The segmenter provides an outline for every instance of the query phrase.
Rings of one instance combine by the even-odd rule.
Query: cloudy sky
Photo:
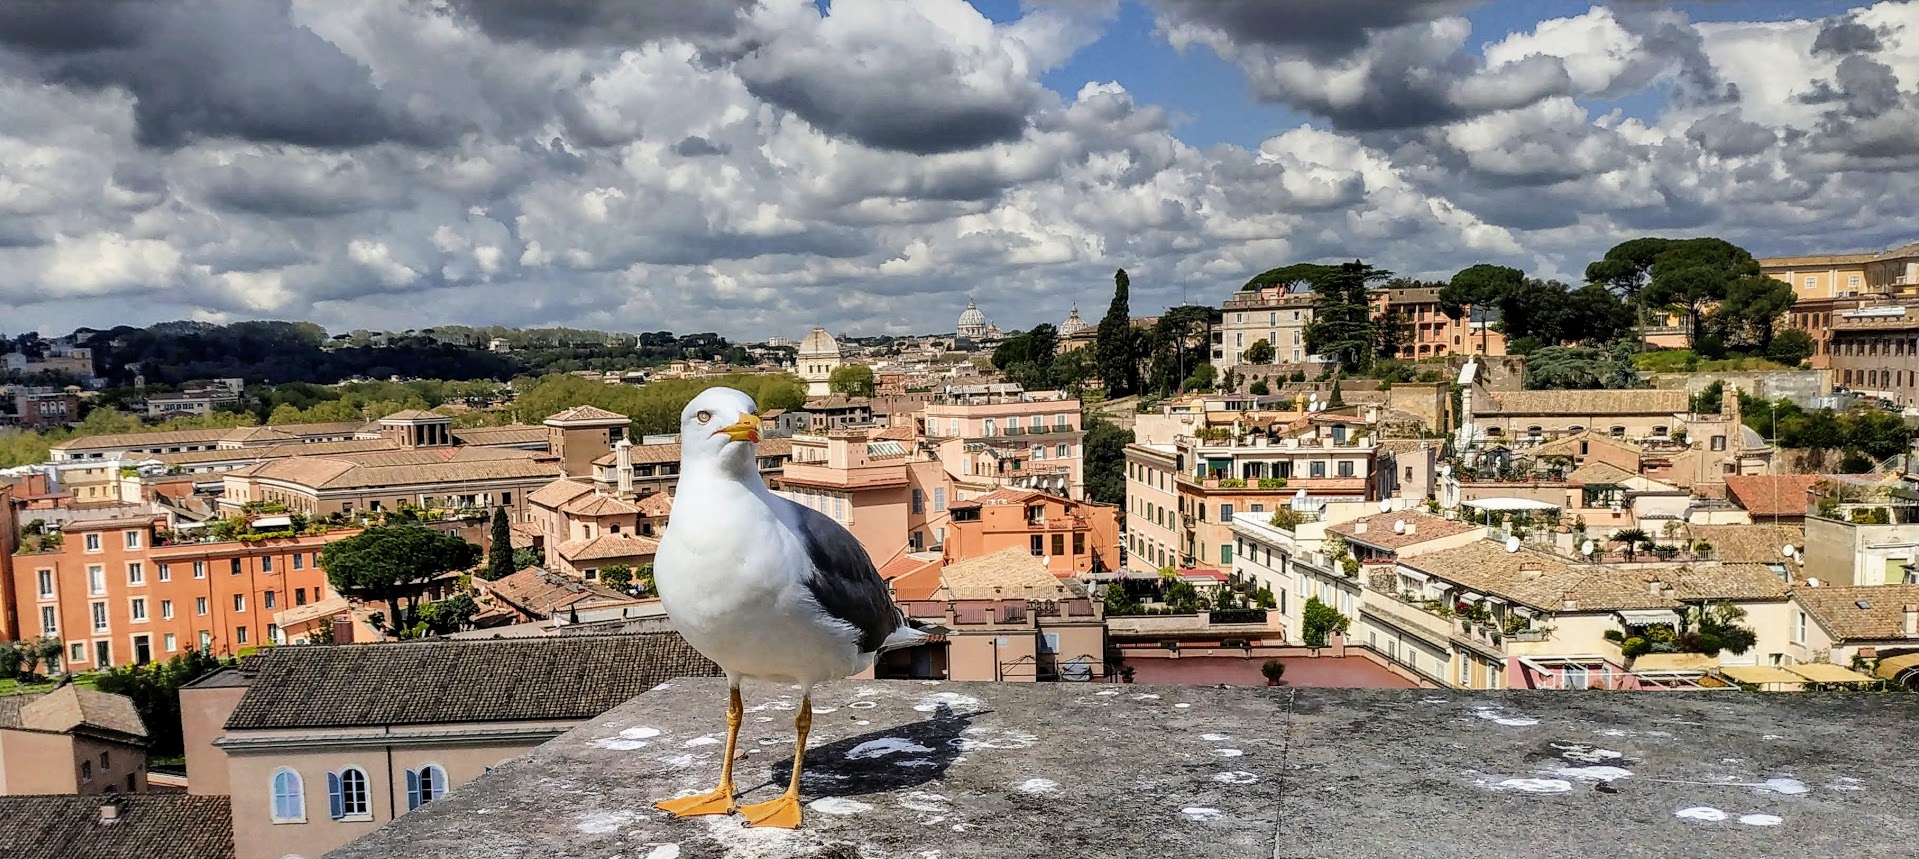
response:
[[[719,331],[733,337],[800,336],[814,323],[857,334],[947,331],[970,296],[1006,329],[1104,310],[1115,267],[1130,270],[1137,314],[1182,301],[1216,303],[1252,273],[1284,263],[1360,257],[1402,274],[1436,277],[1484,260],[1569,279],[1614,242],[1640,234],[1721,235],[1762,254],[1882,248],[1919,237],[1919,4],[1756,0],[1595,5],[1544,0],[756,0],[260,0],[87,3],[10,0],[0,7],[0,333],[193,319],[311,319],[336,330],[464,323]]]

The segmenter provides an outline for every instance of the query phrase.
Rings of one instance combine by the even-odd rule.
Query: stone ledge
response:
[[[677,680],[647,693],[330,855],[334,859],[410,859],[808,857],[1318,857],[1398,859],[1409,857],[1766,857],[1911,855],[1919,830],[1909,791],[1919,780],[1919,702],[1909,696],[1471,692],[848,681],[821,688],[808,760],[806,827],[798,832],[744,829],[735,816],[672,821],[652,801],[713,786],[724,730],[724,684],[716,680]],[[748,802],[775,796],[791,758],[791,690],[749,686],[738,779]]]

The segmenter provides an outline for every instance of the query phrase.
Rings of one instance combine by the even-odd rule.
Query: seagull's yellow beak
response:
[[[755,443],[759,442],[761,419],[755,414],[743,414],[738,422],[715,431],[715,434],[723,434],[736,441],[747,441]]]

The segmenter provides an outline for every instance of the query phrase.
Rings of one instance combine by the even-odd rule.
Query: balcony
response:
[[[881,681],[833,682],[814,691],[814,706],[839,710],[814,719],[808,754],[803,829],[742,829],[736,816],[674,820],[651,807],[659,799],[710,789],[717,778],[727,692],[721,680],[677,679],[455,788],[431,804],[328,854],[331,859],[534,859],[729,857],[1031,856],[1055,842],[1082,856],[1248,859],[1286,856],[1607,859],[1708,855],[1779,859],[1809,855],[1908,856],[1919,834],[1902,757],[1919,708],[1910,696],[1717,695],[1707,707],[1691,696],[1469,691]],[[789,709],[746,721],[737,778],[747,804],[773,798],[791,763]],[[786,688],[749,684],[747,706],[797,704]],[[1625,773],[1590,768],[1596,754]]]
[[[1239,637],[1256,638],[1269,637],[1284,641],[1284,616],[1277,610],[1235,610],[1219,612],[1209,611],[1189,614],[1145,615],[1108,615],[1106,619],[1108,635],[1116,639],[1134,638],[1155,639],[1190,637]]]

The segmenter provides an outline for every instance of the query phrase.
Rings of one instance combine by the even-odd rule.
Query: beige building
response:
[[[825,397],[831,394],[830,382],[832,373],[843,365],[843,353],[836,339],[822,327],[815,327],[800,341],[796,356],[798,375],[805,381],[808,398]]]
[[[1289,364],[1304,363],[1308,357],[1303,333],[1313,318],[1313,295],[1309,292],[1288,292],[1284,285],[1237,292],[1223,303],[1218,344],[1214,347],[1213,362],[1217,367],[1228,368],[1250,363],[1243,358],[1245,351],[1259,341],[1266,341],[1273,351],[1274,359],[1267,363]]]
[[[148,790],[146,760],[148,731],[130,699],[68,684],[49,692],[0,696],[0,795],[144,793]]]
[[[1900,407],[1919,406],[1919,300],[1904,303],[1862,307],[1837,314],[1830,324],[1827,364],[1831,384],[1868,396],[1888,400]]]
[[[661,682],[679,676],[718,676],[718,669],[672,633],[275,648],[181,690],[192,793],[230,790],[235,859],[314,859],[470,781],[504,759],[515,757]],[[198,776],[224,769],[226,780]]]
[[[1016,386],[950,389],[939,399],[922,408],[917,432],[934,450],[958,492],[982,494],[1003,487],[1039,490],[1076,499],[1084,497],[1081,403],[1060,392],[1022,391]]]
[[[187,430],[82,436],[54,446],[50,451],[53,462],[80,460],[127,459],[168,454],[222,451],[239,451],[288,443],[307,444],[356,440],[366,425],[365,421],[352,421],[225,429]]]
[[[1919,585],[1798,588],[1792,594],[1790,623],[1793,652],[1797,661],[1849,665],[1856,659],[1888,659],[1919,652]]]
[[[901,610],[935,637],[929,644],[885,654],[871,675],[884,679],[934,679],[1012,681],[1089,681],[1105,674],[1105,621],[1102,607],[1075,581],[1058,578],[1024,549],[1012,549],[952,563],[938,570],[939,584],[928,599],[901,600]]]

